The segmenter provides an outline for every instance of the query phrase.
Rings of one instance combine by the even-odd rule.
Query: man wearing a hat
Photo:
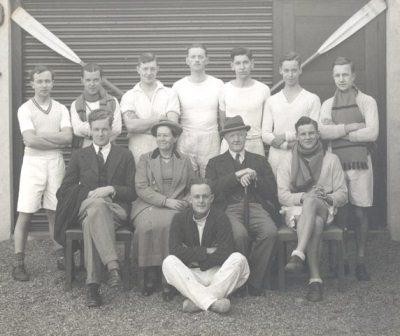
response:
[[[270,215],[274,210],[273,206],[276,202],[276,185],[273,173],[265,157],[245,150],[246,136],[250,126],[244,124],[242,117],[236,116],[227,119],[221,132],[230,148],[224,153],[211,159],[207,165],[206,176],[210,182],[216,197],[216,204],[224,208],[231,222],[235,243],[237,251],[248,257],[251,271],[248,283],[248,294],[258,296],[263,294],[263,280],[276,238],[277,232],[275,224]],[[253,237],[252,248],[250,251],[250,237]]]

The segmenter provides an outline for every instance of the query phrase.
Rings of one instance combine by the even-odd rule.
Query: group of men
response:
[[[303,268],[306,258],[310,273],[307,299],[319,302],[322,298],[322,281],[319,270],[320,241],[323,228],[332,222],[338,208],[350,202],[356,218],[357,259],[355,273],[358,280],[369,280],[364,260],[368,226],[367,210],[373,203],[373,177],[371,157],[368,148],[377,138],[379,129],[377,105],[373,98],[363,93],[354,85],[355,75],[353,62],[343,57],[337,58],[332,69],[336,90],[334,96],[321,105],[318,96],[300,87],[301,61],[298,53],[290,52],[280,60],[279,70],[285,84],[282,90],[271,96],[268,86],[250,77],[255,64],[252,52],[246,48],[234,48],[231,53],[231,66],[236,78],[226,84],[205,72],[209,60],[206,46],[194,43],[187,50],[186,62],[191,74],[179,80],[169,89],[156,79],[159,67],[153,53],[140,54],[137,69],[141,81],[124,94],[120,103],[101,86],[102,70],[97,64],[87,64],[82,70],[83,93],[73,102],[69,113],[65,106],[50,98],[55,74],[45,66],[35,66],[30,78],[34,96],[19,108],[18,117],[25,147],[17,209],[19,213],[14,233],[15,253],[12,274],[14,279],[22,281],[30,280],[24,262],[26,243],[31,215],[42,207],[47,211],[50,233],[53,238],[55,219],[67,221],[76,217],[83,226],[88,292],[87,306],[100,306],[99,287],[103,263],[108,269],[110,286],[118,288],[120,281],[119,265],[115,245],[114,230],[129,218],[130,204],[137,198],[134,185],[135,164],[143,153],[155,150],[156,144],[150,130],[163,118],[179,123],[183,130],[176,148],[189,158],[200,179],[190,186],[190,208],[175,216],[170,233],[170,256],[165,259],[162,269],[166,280],[188,298],[183,303],[183,311],[211,310],[221,313],[228,312],[230,305],[227,295],[243,287],[251,295],[262,295],[264,279],[277,235],[276,220],[278,198],[287,224],[297,231],[298,243],[286,266],[286,271],[295,272]],[[112,142],[121,133],[122,119],[128,132],[129,150],[116,145]],[[71,144],[74,149],[66,175],[61,150]],[[54,240],[56,254],[62,268],[63,247]],[[264,143],[270,146],[268,161],[265,157]],[[63,199],[63,208],[57,206],[57,200]],[[328,140],[328,149],[320,140]]]

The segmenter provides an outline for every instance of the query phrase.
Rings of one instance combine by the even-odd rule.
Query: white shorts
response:
[[[358,170],[345,170],[345,177],[348,189],[349,202],[353,205],[361,207],[368,207],[372,206],[373,202],[373,172],[371,158],[368,154],[368,169]]]
[[[285,222],[287,226],[295,230],[296,230],[297,224],[299,218],[302,213],[303,207],[301,206],[282,206],[281,211],[280,209],[280,214],[284,215],[285,218]],[[328,211],[328,216],[325,225],[328,225],[332,223],[335,215],[337,213],[337,209],[333,206],[327,205]]]
[[[57,155],[59,156],[43,157],[24,155],[21,171],[17,210],[19,212],[30,213],[34,213],[42,207],[49,210],[56,210],[57,202],[56,193],[62,182],[65,172],[65,166],[62,154]]]

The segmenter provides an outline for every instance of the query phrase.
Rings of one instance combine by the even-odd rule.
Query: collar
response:
[[[144,93],[144,90],[141,88],[140,83],[139,81],[133,88],[133,91]],[[156,80],[156,84],[157,84],[155,91],[155,92],[159,90],[160,89],[161,89],[165,88],[163,84],[158,80]]]
[[[229,149],[229,152],[233,159],[236,160],[236,155],[239,154],[240,156],[239,161],[240,159],[241,164],[242,163],[245,157],[245,149],[244,149],[240,152],[239,153],[235,152],[234,152]]]
[[[204,216],[201,218],[196,219],[193,211],[193,217],[192,215],[193,221],[197,224],[205,224],[205,222],[207,219],[207,218],[209,215],[211,209],[209,209],[205,216]]]
[[[152,159],[156,159],[159,155],[160,157],[160,152],[158,148],[157,148],[152,152],[151,157]],[[181,157],[181,156],[177,150],[175,149],[174,149],[172,154],[175,155],[176,158],[180,159]]]
[[[102,145],[102,149],[103,155],[105,152],[109,152],[111,149],[111,145],[110,141],[107,145],[103,146]],[[99,146],[93,142],[93,146],[97,155],[98,151],[99,153]]]

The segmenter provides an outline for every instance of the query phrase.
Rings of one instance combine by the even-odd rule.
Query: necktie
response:
[[[235,159],[236,163],[240,166],[241,164],[240,159],[240,155],[241,154],[237,153]]]
[[[104,147],[99,147],[99,150],[97,154],[98,162],[100,166],[104,166],[105,163],[104,158],[102,151],[102,148]]]

